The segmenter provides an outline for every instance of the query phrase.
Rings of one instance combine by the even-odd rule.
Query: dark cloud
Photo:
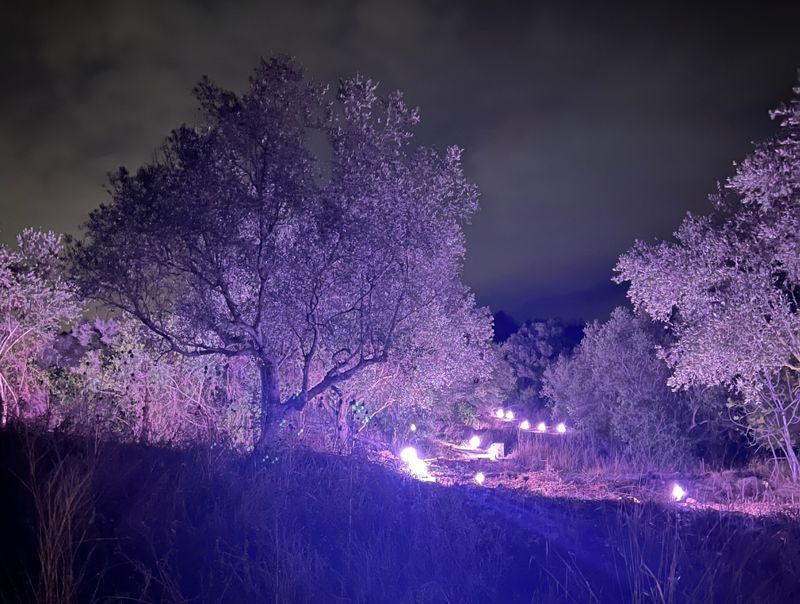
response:
[[[377,1],[323,3],[315,0],[269,3],[242,0],[226,2],[96,2],[19,2],[4,8],[0,35],[0,239],[8,241],[27,224],[73,232],[91,208],[103,201],[105,174],[123,164],[134,167],[147,160],[169,129],[195,116],[190,90],[202,73],[229,87],[241,88],[259,57],[281,52],[296,55],[315,78],[331,82],[358,71],[381,81],[385,89],[399,87],[422,109],[421,141],[439,146],[462,144],[469,176],[482,188],[482,210],[468,230],[469,253],[464,275],[482,302],[522,318],[536,315],[601,316],[624,297],[608,281],[616,256],[638,238],[667,237],[687,210],[702,211],[715,182],[730,173],[732,161],[745,155],[751,142],[772,132],[766,111],[790,93],[800,61],[800,5],[762,3],[745,9],[702,7],[682,10],[670,5],[612,10],[607,3],[549,5],[529,3]]]

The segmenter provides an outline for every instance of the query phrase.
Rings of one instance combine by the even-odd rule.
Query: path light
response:
[[[682,501],[686,495],[686,491],[678,484],[674,484],[671,492],[673,499],[678,502]]]
[[[418,478],[422,477],[426,477],[428,474],[428,468],[426,463],[423,459],[415,458],[408,462],[408,469],[411,474]]]
[[[476,473],[474,478],[475,482],[479,485],[483,485],[485,480],[485,476],[483,472],[479,472],[477,473]]]
[[[412,423],[413,424],[410,424],[409,428],[411,432],[415,432],[417,431],[417,427],[416,424]]]
[[[558,433],[562,434],[566,433],[566,427],[564,423],[560,422],[561,423],[557,424],[556,429]]]
[[[469,440],[469,446],[474,449],[477,449],[480,445],[481,441],[479,436],[475,435],[473,435]]]
[[[509,410],[505,412],[505,419],[508,420],[512,420],[514,419],[514,415],[513,411]]]
[[[491,460],[496,461],[500,454],[499,445],[496,443],[492,443],[487,450],[488,455]]]
[[[536,428],[538,432],[546,432],[547,427],[545,421],[544,423],[543,421],[538,423]]]
[[[499,419],[503,419],[505,415],[504,410],[501,408],[496,411],[495,416]]]
[[[520,426],[519,426],[521,430],[529,430],[530,428],[530,422],[527,420],[523,420],[520,424]]]
[[[410,464],[414,460],[418,459],[418,457],[416,449],[412,447],[406,447],[401,451],[400,455],[400,459],[405,463]]]

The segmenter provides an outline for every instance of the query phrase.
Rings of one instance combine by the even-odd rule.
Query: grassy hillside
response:
[[[1,601],[208,602],[444,602],[797,601],[800,594],[800,529],[788,520],[683,512],[657,506],[594,502],[524,496],[500,489],[418,482],[357,453],[351,457],[328,456],[297,449],[280,450],[260,459],[234,457],[213,448],[177,451],[6,433],[0,434],[1,471],[0,475]],[[38,572],[43,558],[47,574]]]

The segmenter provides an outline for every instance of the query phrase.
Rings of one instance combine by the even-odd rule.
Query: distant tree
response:
[[[325,89],[308,83],[293,62],[276,58],[259,65],[244,96],[221,89],[204,79],[195,90],[205,120],[199,128],[182,127],[170,134],[157,160],[132,175],[122,168],[112,179],[111,202],[91,214],[83,240],[72,246],[72,259],[86,295],[131,314],[161,338],[167,349],[189,356],[219,355],[252,357],[260,372],[261,439],[266,437],[272,411],[279,405],[296,409],[410,346],[424,323],[418,320],[433,306],[445,308],[469,297],[460,279],[464,250],[463,224],[477,208],[477,190],[463,178],[459,150],[451,147],[443,154],[410,145],[417,112],[407,107],[399,92],[379,100],[374,83],[359,77],[342,82],[335,104],[327,100]]]
[[[579,330],[576,326],[568,325],[556,319],[528,321],[502,344],[501,349],[504,357],[512,369],[516,382],[515,399],[536,409],[541,409],[544,403],[541,395],[542,377],[545,369],[557,360],[560,355],[569,353],[579,341]]]
[[[800,98],[788,106],[783,106],[771,114],[781,122],[778,136],[758,146],[712,198],[713,213],[703,217],[688,215],[675,234],[675,241],[650,244],[639,242],[618,260],[616,282],[630,282],[628,295],[634,305],[674,332],[676,340],[663,354],[673,371],[669,384],[675,388],[723,385],[742,398],[742,421],[755,440],[787,460],[793,480],[800,478],[800,466],[795,448],[795,433],[800,422],[800,197]]]
[[[551,402],[555,417],[567,419],[582,429],[614,444],[636,459],[662,466],[685,461],[694,453],[693,448],[699,437],[707,438],[710,431],[701,429],[708,423],[716,423],[723,399],[699,389],[675,393],[666,384],[671,373],[665,362],[658,357],[657,351],[664,341],[664,331],[643,316],[635,316],[628,309],[616,308],[606,323],[594,322],[585,327],[585,335],[572,356],[564,356],[544,371],[543,393]]]
[[[12,418],[44,414],[47,410],[48,389],[45,374],[37,361],[52,345],[61,328],[76,320],[82,309],[73,287],[65,278],[61,261],[62,245],[61,238],[54,233],[26,229],[17,238],[17,250],[0,245],[0,426],[4,426]]]

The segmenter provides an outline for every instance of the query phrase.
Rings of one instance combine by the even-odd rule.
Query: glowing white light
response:
[[[686,496],[686,492],[679,484],[674,484],[671,492],[672,496],[675,501],[679,502]]]
[[[513,420],[514,419],[514,415],[513,411],[509,410],[505,412],[505,419],[509,420]]]
[[[490,459],[495,460],[498,458],[500,451],[499,452],[499,447],[496,443],[491,445],[490,446],[487,451],[488,455]]]
[[[503,409],[498,409],[495,414],[498,419],[503,419],[505,415],[505,413]]]
[[[485,480],[485,476],[483,472],[480,472],[476,473],[474,478],[475,482],[479,485],[483,485],[483,484]]]
[[[562,422],[558,424],[557,423],[556,429],[558,433],[564,434],[566,431],[566,427],[564,423]]]
[[[480,437],[476,435],[473,435],[469,440],[469,446],[474,449],[475,449],[479,447],[481,442]]]
[[[409,427],[410,431],[415,432],[416,432],[417,428],[416,424],[411,423]]]
[[[428,469],[427,465],[425,461],[418,458],[414,458],[408,462],[408,469],[410,473],[416,477],[426,477],[428,474]]]
[[[529,430],[530,428],[530,422],[527,420],[523,420],[520,424],[520,429],[525,430]]]
[[[400,459],[405,463],[410,464],[414,460],[418,459],[418,457],[416,449],[412,447],[406,447],[401,451],[400,455]]]
[[[547,427],[545,422],[539,422],[536,427],[537,431],[540,432],[546,432]]]

